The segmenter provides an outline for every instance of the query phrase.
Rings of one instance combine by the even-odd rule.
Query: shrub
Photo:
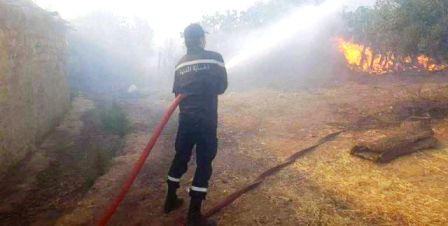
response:
[[[118,135],[122,137],[126,135],[129,132],[130,128],[130,124],[126,113],[117,103],[113,103],[111,107],[107,108],[100,109],[100,114],[99,114],[101,126],[103,130],[109,133]]]

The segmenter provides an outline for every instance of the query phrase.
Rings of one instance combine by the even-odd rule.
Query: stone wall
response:
[[[0,175],[23,159],[33,148],[51,129],[55,127],[70,105],[70,97],[65,66],[65,55],[66,47],[65,34],[66,26],[57,14],[45,11],[27,0],[0,0],[0,7]]]

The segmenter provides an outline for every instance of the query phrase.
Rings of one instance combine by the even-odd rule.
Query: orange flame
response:
[[[400,71],[411,70],[419,70],[417,71],[425,70],[431,72],[436,72],[446,70],[448,70],[448,65],[442,64],[435,64],[432,58],[425,55],[418,56],[415,63],[410,56],[405,57],[399,60],[391,53],[383,54],[375,54],[370,47],[353,42],[346,41],[342,38],[338,38],[337,41],[339,49],[344,55],[349,68],[355,71],[373,74],[382,74]]]

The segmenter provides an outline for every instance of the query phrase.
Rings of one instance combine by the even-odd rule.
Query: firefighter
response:
[[[206,43],[205,32],[199,24],[190,24],[184,31],[185,44],[187,48],[187,53],[179,62],[176,67],[173,91],[176,96],[181,95],[185,96],[184,100],[180,103],[179,124],[175,145],[176,152],[169,171],[167,180],[168,188],[164,209],[166,214],[178,208],[182,205],[183,201],[177,197],[176,191],[179,187],[179,183],[182,176],[186,171],[194,148],[196,152],[196,164],[197,166],[192,185],[189,190],[189,194],[191,199],[187,219],[187,225],[215,225],[215,223],[202,217],[201,212],[201,205],[207,194],[209,185],[209,180],[212,174],[212,164],[217,152],[217,119],[218,95],[223,94],[227,88],[227,74],[223,58],[219,53],[208,51],[204,49]]]

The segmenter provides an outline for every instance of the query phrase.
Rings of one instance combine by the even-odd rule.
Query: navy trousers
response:
[[[189,161],[190,161],[193,149],[195,148],[196,152],[196,163],[197,167],[195,173],[192,185],[190,189],[190,195],[192,198],[205,199],[208,190],[209,180],[212,174],[212,164],[217,152],[217,128],[215,123],[205,123],[191,122],[188,120],[182,120],[181,117],[175,143],[175,147],[176,153],[168,174],[168,186],[172,188],[179,188],[179,183],[181,178],[187,170]]]

